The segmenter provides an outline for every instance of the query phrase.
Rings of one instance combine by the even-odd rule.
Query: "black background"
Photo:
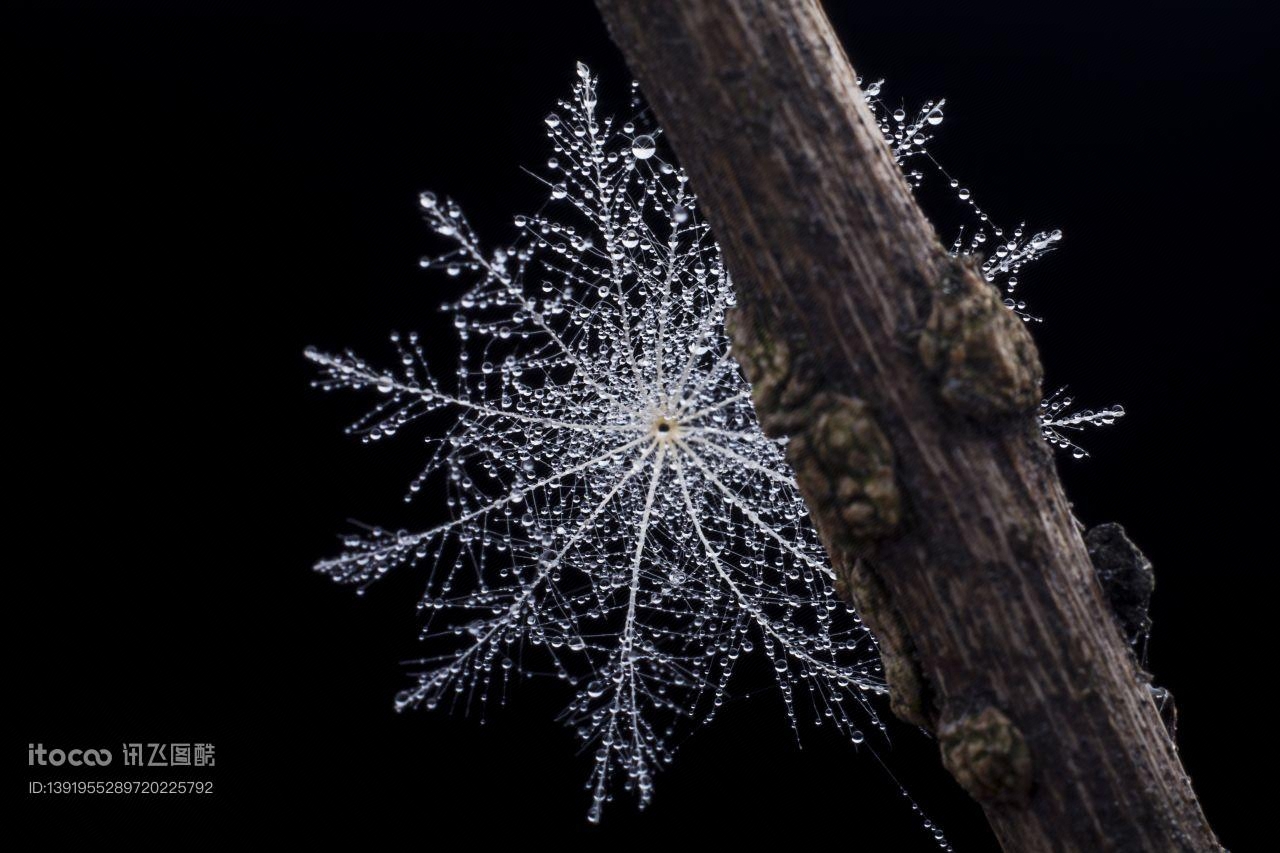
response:
[[[417,635],[414,605],[422,579],[403,571],[360,598],[308,571],[353,517],[389,524],[439,511],[429,499],[407,511],[399,501],[420,453],[412,440],[366,449],[340,432],[365,402],[312,392],[302,348],[353,346],[373,359],[390,354],[386,332],[419,328],[451,352],[451,331],[434,308],[454,287],[415,265],[434,245],[414,210],[420,188],[454,195],[493,243],[511,235],[510,215],[537,205],[538,185],[518,169],[546,159],[540,117],[568,90],[577,58],[601,72],[605,98],[621,111],[627,72],[590,3],[181,2],[9,3],[6,117],[8,207],[6,306],[11,548],[7,562],[17,711],[10,762],[25,767],[26,744],[113,748],[132,741],[209,741],[217,746],[216,795],[208,800],[24,801],[45,828],[75,827],[90,806],[147,835],[161,816],[187,816],[190,833],[240,827],[250,814],[299,833],[315,830],[591,843],[733,841],[773,828],[798,843],[836,837],[872,850],[934,849],[874,759],[815,731],[797,751],[773,694],[739,702],[684,746],[643,816],[621,799],[597,829],[585,823],[587,760],[552,717],[564,698],[549,685],[530,685],[487,721],[390,710]],[[888,78],[887,99],[949,98],[935,153],[1001,221],[1064,229],[1062,250],[1024,278],[1050,383],[1070,382],[1085,406],[1123,402],[1130,414],[1115,428],[1085,438],[1094,458],[1059,464],[1083,521],[1121,521],[1158,567],[1150,669],[1178,697],[1182,754],[1222,841],[1242,850],[1259,807],[1249,781],[1273,713],[1255,685],[1270,679],[1270,643],[1262,640],[1274,568],[1271,522],[1271,308],[1270,114],[1261,54],[1275,31],[1249,3],[828,4],[860,73]],[[962,850],[991,848],[981,814],[939,769],[927,739],[901,728],[880,755]],[[25,778],[93,777],[31,768]]]

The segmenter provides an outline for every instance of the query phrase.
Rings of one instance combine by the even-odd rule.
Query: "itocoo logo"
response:
[[[29,744],[29,766],[61,766],[65,764],[73,766],[102,766],[109,765],[112,761],[112,753],[105,749],[73,749],[65,751],[61,749],[46,750],[43,744]]]

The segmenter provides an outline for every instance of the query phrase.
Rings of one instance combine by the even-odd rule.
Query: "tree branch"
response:
[[[945,765],[982,806],[1006,850],[1219,850],[1169,738],[1106,604],[1033,414],[1040,395],[1040,364],[1027,330],[969,264],[949,258],[918,208],[870,116],[851,66],[815,0],[598,0],[598,5],[698,190],[744,304],[733,321],[735,352],[753,382],[756,406],[767,433],[789,435],[788,455],[838,572],[883,644],[895,712],[936,732]]]

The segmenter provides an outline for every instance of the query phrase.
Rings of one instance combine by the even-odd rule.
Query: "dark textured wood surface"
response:
[[[819,5],[811,0],[598,0],[598,5],[698,191],[744,305],[733,321],[736,352],[757,388],[756,403],[766,430],[790,435],[789,455],[846,591],[858,601],[886,649],[886,671],[897,712],[937,732],[945,765],[980,802],[1006,851],[1219,850],[1143,680],[1108,612],[1048,448],[1038,436],[1033,414],[1041,371],[1027,331],[969,265],[950,259],[915,203],[869,114],[852,68]]]

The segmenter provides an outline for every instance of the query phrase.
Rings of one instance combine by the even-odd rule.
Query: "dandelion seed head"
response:
[[[316,567],[336,580],[362,587],[405,563],[428,567],[424,637],[443,650],[419,662],[414,683],[396,697],[397,708],[471,708],[505,696],[520,674],[548,674],[565,684],[570,696],[563,714],[591,759],[589,817],[598,821],[605,803],[621,789],[647,805],[655,776],[688,731],[711,720],[731,695],[731,678],[745,657],[766,659],[793,729],[814,720],[860,743],[862,726],[879,724],[867,697],[885,691],[873,639],[834,592],[832,571],[778,443],[761,433],[745,378],[730,355],[723,320],[735,301],[728,274],[684,173],[662,154],[660,131],[640,116],[621,127],[597,112],[597,79],[580,65],[573,93],[543,120],[553,155],[548,161],[546,208],[516,218],[517,242],[487,253],[455,201],[423,192],[419,207],[429,228],[451,244],[444,253],[422,259],[421,266],[474,280],[449,306],[463,348],[452,371],[435,370],[418,339],[393,336],[396,368],[384,370],[351,353],[306,353],[322,370],[317,386],[372,391],[379,404],[352,429],[368,440],[380,440],[437,411],[454,417],[409,490],[411,498],[428,482],[443,483],[452,518],[429,529],[392,532],[378,529],[346,538],[344,552]]]
[[[867,728],[884,729],[870,698],[886,691],[874,640],[850,605],[835,596],[834,575],[778,441],[763,435],[752,405],[749,386],[731,355],[723,322],[735,303],[732,283],[684,172],[666,157],[661,136],[631,88],[637,116],[620,124],[598,112],[597,78],[580,62],[571,94],[543,118],[551,150],[542,179],[549,200],[540,210],[513,217],[519,235],[510,245],[487,252],[456,201],[423,191],[418,204],[426,225],[448,248],[418,263],[468,281],[465,292],[447,305],[460,345],[455,365],[432,366],[417,334],[391,335],[392,367],[377,366],[350,351],[304,353],[319,369],[318,388],[370,391],[377,403],[348,430],[368,442],[396,436],[431,414],[447,418],[448,427],[429,436],[424,465],[408,486],[407,501],[431,485],[445,493],[449,519],[418,530],[371,529],[344,537],[342,552],[317,564],[317,571],[361,589],[402,565],[423,565],[428,579],[419,605],[432,654],[416,662],[414,680],[395,699],[396,708],[484,709],[522,678],[545,674],[563,684],[568,698],[562,715],[590,757],[588,819],[595,821],[620,789],[647,806],[658,773],[687,732],[712,720],[731,695],[734,675],[746,658],[764,660],[793,731],[810,721],[861,745]],[[1000,231],[964,187],[955,196],[971,209],[972,232],[952,245],[955,254],[979,254],[986,279],[1012,293],[1021,270],[1053,248],[1061,232]],[[929,102],[913,113],[884,105],[878,80],[863,89],[888,147],[913,187],[925,178],[914,163],[932,164],[954,190],[960,187],[928,153],[945,101]],[[1072,413],[1061,391],[1044,402],[1039,421],[1047,442],[1077,452],[1064,432],[1114,421],[1123,409]],[[1012,297],[1005,303],[1026,320],[1025,303]]]

